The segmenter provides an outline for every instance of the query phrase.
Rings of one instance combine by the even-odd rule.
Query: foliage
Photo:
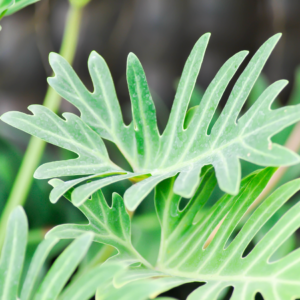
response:
[[[226,194],[210,208],[206,206],[212,192],[217,182],[213,167],[205,167],[202,172],[200,184],[195,194],[183,209],[179,209],[181,197],[173,193],[174,177],[165,181],[156,186],[155,203],[161,226],[161,242],[158,260],[154,267],[146,266],[141,259],[142,266],[133,265],[116,273],[112,283],[97,289],[101,299],[134,299],[139,300],[151,298],[167,290],[183,283],[199,281],[206,283],[189,295],[188,300],[199,299],[217,299],[223,290],[231,285],[235,288],[231,299],[252,299],[258,291],[267,299],[289,299],[300,296],[299,259],[299,249],[274,261],[272,258],[277,251],[300,226],[300,207],[299,203],[292,207],[275,225],[271,227],[254,248],[249,250],[249,246],[256,236],[280,208],[300,189],[300,179],[292,181],[279,188],[254,211],[241,226],[241,222],[245,219],[249,208],[263,190],[276,169],[268,168],[253,173],[242,180],[240,192],[235,196]],[[79,235],[75,226],[63,225],[51,230],[48,237],[70,238]],[[107,237],[95,236],[95,241],[107,243]],[[208,244],[211,236],[218,224],[222,224],[215,236]],[[122,253],[122,247],[110,242]],[[121,207],[122,213],[126,214],[125,208]],[[129,221],[126,226],[130,228]],[[200,214],[204,210],[206,214]]]
[[[53,144],[78,154],[78,159],[49,163],[38,168],[35,174],[35,178],[49,178],[76,175],[93,175],[62,183],[55,187],[51,197],[51,202],[56,202],[60,196],[72,187],[77,186],[72,194],[72,200],[75,205],[80,205],[90,197],[94,192],[111,183],[130,178],[134,181],[140,181],[128,189],[123,197],[128,210],[134,210],[143,199],[158,183],[179,173],[174,185],[174,191],[184,197],[191,197],[199,183],[199,175],[203,166],[210,164],[214,166],[219,185],[222,190],[231,194],[237,194],[241,174],[239,158],[260,165],[291,165],[299,162],[299,157],[289,150],[271,142],[270,137],[300,119],[300,105],[270,111],[270,106],[287,82],[282,80],[276,82],[266,89],[252,106],[242,117],[237,118],[248,96],[266,61],[281,35],[276,35],[271,38],[258,50],[238,79],[222,112],[208,136],[207,130],[224,91],[247,54],[244,50],[230,58],[221,68],[207,89],[199,105],[193,109],[193,114],[184,128],[186,112],[208,42],[210,34],[205,34],[196,43],[186,63],[181,77],[168,123],[162,135],[158,133],[155,109],[142,66],[134,54],[128,56],[127,77],[132,106],[133,122],[128,126],[124,124],[121,112],[109,70],[101,56],[94,52],[90,56],[88,64],[94,86],[94,93],[89,92],[66,61],[61,56],[52,53],[49,58],[56,76],[49,79],[49,83],[59,94],[77,107],[81,113],[81,118],[69,113],[63,114],[65,121],[43,106],[29,106],[34,115],[28,115],[16,112],[10,112],[3,115],[2,120],[11,125]],[[123,170],[110,160],[102,138],[113,141],[133,168],[133,172]]]
[[[33,299],[38,300],[52,300],[60,296],[60,299],[73,299],[88,300],[95,292],[98,286],[109,280],[117,271],[121,269],[122,265],[110,263],[90,270],[86,275],[79,280],[70,284],[63,292],[61,292],[66,283],[68,282],[76,268],[86,253],[93,239],[93,233],[89,232],[82,235],[66,248],[55,261],[47,273],[41,281],[40,273],[49,253],[59,240],[56,238],[49,238],[43,241],[38,247],[33,257],[22,287],[20,285],[20,280],[26,248],[28,226],[26,216],[22,208],[19,207],[14,210],[9,219],[4,247],[1,254],[0,267],[0,300],[16,300],[20,289],[20,300],[29,300]]]
[[[147,265],[149,265],[137,252],[132,245],[131,240],[131,229],[130,218],[127,212],[126,212],[123,200],[118,194],[114,193],[111,207],[109,207],[101,191],[99,191],[93,194],[91,199],[80,206],[79,208],[89,221],[88,225],[65,224],[63,225],[57,226],[46,235],[49,237],[54,237],[62,239],[66,238],[71,239],[80,236],[86,232],[94,232],[94,241],[111,245],[117,249],[122,259],[129,259],[141,261]],[[51,184],[56,185],[61,183],[57,180],[52,180]]]
[[[31,4],[38,2],[40,0],[2,0],[0,6],[0,18],[2,18],[4,16],[10,15],[18,11]]]
[[[255,84],[280,35],[275,35],[263,44],[238,78],[222,111],[218,111],[219,103],[231,80],[247,55],[246,51],[239,52],[224,64],[198,102],[193,91],[210,35],[205,33],[196,43],[185,65],[167,126],[161,135],[158,130],[155,108],[141,63],[133,53],[128,56],[127,78],[132,107],[133,122],[125,125],[108,66],[102,57],[92,51],[88,64],[94,87],[94,92],[88,91],[69,64],[59,55],[52,53],[49,58],[55,74],[48,82],[59,94],[77,107],[81,117],[65,112],[62,119],[46,107],[35,105],[29,107],[33,115],[10,111],[1,117],[3,121],[48,142],[77,154],[79,158],[47,163],[37,169],[34,177],[42,179],[51,178],[49,182],[53,187],[49,200],[54,203],[63,196],[81,211],[88,220],[88,224],[63,224],[51,229],[36,250],[23,284],[21,278],[27,242],[28,226],[25,214],[21,207],[15,209],[9,219],[5,241],[0,260],[0,299],[61,299],[88,299],[96,293],[96,300],[126,299],[145,300],[155,298],[165,300],[173,298],[159,297],[163,292],[186,283],[198,282],[203,284],[188,296],[188,300],[218,299],[229,286],[234,288],[231,299],[252,300],[258,292],[267,300],[300,298],[300,281],[299,272],[300,252],[295,247],[293,235],[300,226],[300,204],[286,206],[282,217],[283,206],[300,190],[299,178],[284,184],[252,211],[257,198],[262,192],[277,169],[273,166],[292,165],[300,162],[298,155],[280,145],[283,140],[273,143],[270,138],[283,129],[300,120],[300,106],[296,100],[293,106],[278,108],[277,96],[288,82],[281,80],[267,86],[262,78]],[[134,210],[155,187],[155,207],[161,235],[157,258],[137,250],[132,241],[132,214],[125,209]],[[124,193],[124,202],[120,195],[113,193],[111,206],[106,200],[101,188],[129,178],[134,184]],[[43,277],[41,271],[50,252],[60,239],[75,239],[59,256]],[[91,260],[83,269],[75,270],[89,250],[92,242],[113,246],[116,252],[107,246],[106,261],[100,260],[95,249]],[[111,160],[103,140],[109,140],[118,147],[132,169],[126,171]],[[241,181],[240,159],[256,164],[270,167],[253,172]],[[212,194],[217,184],[225,193],[217,202],[211,203]],[[249,95],[251,105],[243,115],[241,111]],[[65,182],[56,178],[64,176],[80,176]],[[88,2],[73,0],[74,6]],[[276,99],[275,109],[271,111],[271,105]],[[144,240],[144,249],[150,241]]]

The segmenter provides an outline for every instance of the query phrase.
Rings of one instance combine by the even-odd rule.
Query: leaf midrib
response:
[[[210,157],[215,154],[216,154],[224,149],[237,142],[241,142],[245,143],[244,139],[245,139],[249,136],[254,134],[257,131],[263,130],[265,127],[272,126],[272,124],[279,122],[276,119],[275,121],[267,124],[241,137],[240,135],[233,139],[229,142],[215,149],[211,149],[197,156],[178,165],[167,167],[169,168],[157,169],[158,171],[151,175],[157,175],[169,172],[176,170],[182,169],[205,158]],[[290,119],[291,117],[292,116],[288,116],[280,120],[284,121],[286,119]],[[275,157],[271,155],[268,155],[264,152],[263,151],[264,156]],[[252,148],[253,150],[258,151],[260,151],[254,148]],[[210,137],[207,134],[206,137]]]
[[[8,271],[6,276],[5,277],[5,283],[3,291],[2,299],[5,300],[10,298],[6,296],[9,294],[9,288],[11,285],[11,279],[13,272],[12,268],[15,257],[16,249],[15,245],[17,244],[17,239],[16,235],[17,227],[18,227],[16,223],[14,226],[13,235],[13,240],[12,251],[10,254],[9,262],[8,267]]]
[[[196,280],[200,282],[218,281],[219,282],[225,281],[233,283],[236,282],[243,282],[246,284],[249,282],[257,282],[255,281],[262,282],[272,283],[274,282],[292,285],[296,285],[299,286],[300,282],[296,280],[292,280],[282,279],[275,276],[268,276],[270,275],[264,277],[258,276],[246,276],[243,274],[238,274],[234,276],[214,275],[197,273],[179,272],[173,271],[173,269],[161,269],[163,268],[159,269],[159,270],[172,277],[180,277],[189,278],[194,281]]]

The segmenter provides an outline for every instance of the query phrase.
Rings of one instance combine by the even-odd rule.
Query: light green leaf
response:
[[[155,278],[155,277],[148,280],[146,279],[132,282],[119,288],[115,288],[112,284],[109,286],[99,288],[96,295],[96,300],[109,300],[113,299],[124,300],[146,300],[154,298],[161,293],[174,287],[188,282],[188,279],[182,278],[174,278],[167,276],[169,277]]]
[[[132,105],[133,121],[135,131],[135,135],[137,156],[137,161],[138,165],[141,170],[147,170],[151,171],[150,165],[156,157],[160,140],[157,125],[156,114],[155,107],[148,86],[145,74],[141,64],[136,56],[132,53],[128,55],[127,72],[127,79],[130,96]]]
[[[85,274],[77,280],[73,282],[68,286],[58,300],[89,300],[93,296],[94,296],[96,291],[99,286],[103,286],[107,285],[109,281],[112,281],[114,276],[125,266],[120,263],[109,262],[102,265],[96,267]]]
[[[21,275],[26,248],[27,237],[28,231],[28,225],[26,216],[23,208],[19,206],[20,207],[15,208],[11,214],[8,221],[4,245],[1,253],[0,266],[0,300],[16,300],[18,295],[19,280]]]
[[[14,126],[60,147],[67,149],[76,153],[79,157],[75,159],[60,162],[56,162],[45,164],[36,171],[35,176],[39,178],[45,178],[59,176],[63,176],[81,174],[79,175],[102,173],[109,171],[120,171],[120,169],[110,161],[104,144],[101,138],[84,123],[81,119],[74,115],[69,113],[63,114],[65,121],[45,107],[37,105],[33,105],[28,108],[35,114],[31,116],[18,112],[14,112],[2,115],[3,120],[10,124],[14,124]]]
[[[103,173],[92,175],[90,176],[64,182],[60,180],[56,179],[49,180],[49,184],[53,186],[53,188],[50,194],[50,202],[55,203],[65,194],[72,188],[77,185],[85,181],[91,181],[98,178],[107,176],[114,175],[113,173],[109,172],[107,173]],[[117,171],[115,174],[123,174],[121,173],[117,173]],[[90,196],[88,194],[87,198]]]
[[[76,106],[80,110],[82,120],[99,134],[103,138],[113,141],[118,147],[132,166],[136,166],[134,158],[135,153],[133,144],[135,144],[134,137],[133,124],[127,126],[124,124],[121,111],[110,72],[105,62],[102,57],[93,51],[90,56],[88,61],[88,65],[94,86],[94,92],[90,93],[80,80],[72,68],[64,58],[54,53],[50,53],[50,62],[52,67],[55,72],[55,77],[48,79],[49,84],[60,94],[66,99]]]
[[[206,90],[199,104],[187,114],[187,110],[204,56],[210,34],[205,34],[196,43],[186,63],[180,80],[168,123],[162,135],[158,134],[155,108],[149,90],[144,71],[138,59],[131,53],[128,58],[127,76],[132,108],[133,122],[128,126],[124,123],[111,76],[107,66],[102,57],[93,51],[88,62],[89,69],[94,86],[94,92],[88,91],[69,64],[58,54],[50,54],[50,62],[56,76],[48,79],[49,83],[59,94],[77,107],[81,114],[81,119],[69,114],[65,115],[68,120],[64,121],[42,108],[34,107],[35,117],[12,112],[3,115],[2,120],[49,142],[77,153],[80,157],[75,160],[46,164],[38,169],[34,176],[38,178],[49,178],[70,175],[91,175],[91,177],[67,182],[56,188],[51,195],[51,201],[55,202],[69,188],[75,187],[72,198],[75,205],[80,205],[95,191],[108,184],[130,178],[136,183],[125,192],[124,199],[126,207],[133,211],[158,183],[179,173],[174,184],[174,192],[188,199],[194,194],[199,184],[199,176],[202,168],[206,165],[213,165],[220,188],[230,194],[238,194],[241,173],[240,159],[264,166],[292,165],[300,162],[299,156],[287,149],[271,142],[270,138],[286,127],[300,120],[300,104],[270,111],[270,106],[288,81],[278,81],[268,87],[246,113],[239,118],[239,114],[274,47],[280,38],[280,34],[274,36],[264,43],[251,60],[236,82],[223,110],[215,122],[217,107],[232,78],[247,55],[246,51],[239,52],[228,60],[221,68]],[[116,144],[133,169],[133,174],[121,169],[110,161],[101,138],[109,140]],[[91,183],[86,182],[90,179],[94,181],[97,176],[104,176],[116,175],[107,180],[103,178]],[[145,175],[141,182],[134,177]],[[80,125],[75,129],[75,123]]]
[[[94,232],[94,241],[101,243],[108,244],[116,248],[119,252],[118,257],[131,259],[143,262],[148,266],[149,265],[137,252],[132,245],[131,240],[131,227],[130,218],[127,212],[126,212],[123,200],[118,194],[114,193],[111,207],[109,207],[100,189],[98,192],[93,194],[91,200],[86,201],[86,202],[78,207],[90,222],[86,225],[68,224],[58,225],[47,233],[47,238],[54,237],[62,239],[72,239],[81,235],[85,232]],[[58,180],[52,182],[53,185],[60,184]],[[67,193],[66,197],[69,198]]]
[[[41,0],[14,0],[15,3],[9,7],[9,8],[5,14],[6,15],[10,15],[24,8],[29,5],[33,4]]]
[[[23,267],[27,239],[28,229],[27,219],[24,211],[22,207],[17,207],[11,214],[8,222],[6,236],[4,246],[2,250],[0,262],[0,300],[14,300],[18,299],[18,290],[21,290],[20,300],[36,300],[57,299],[63,288],[70,279],[79,263],[85,255],[93,239],[93,233],[89,232],[80,236],[60,254],[49,270],[44,278],[41,278],[41,271],[47,258],[54,245],[58,242],[58,238],[50,238],[41,242],[34,254],[28,271],[25,277],[23,285],[19,287],[21,274]],[[78,282],[80,284],[86,283],[88,277],[90,281],[83,287],[79,285],[77,288],[72,284],[64,291],[68,295],[76,292],[78,299],[88,299],[95,294],[96,288],[102,284],[95,279],[104,279],[103,282],[111,280],[121,269],[129,265],[133,261],[117,261],[104,265],[101,268],[97,267],[82,277],[79,277]],[[110,274],[107,278],[108,273],[109,269]],[[72,297],[66,299],[76,299]]]
[[[56,299],[63,288],[86,253],[93,239],[93,233],[86,233],[74,241],[59,257],[52,266],[39,288],[35,296],[34,300],[51,300]]]
[[[177,299],[169,297],[160,297],[155,299],[159,300],[177,300]]]
[[[35,285],[40,272],[44,263],[50,252],[54,246],[58,241],[58,239],[49,239],[41,242],[36,250],[31,262],[30,267],[26,276],[21,293],[20,300],[29,300],[33,298],[34,288]]]
[[[0,4],[0,16],[1,18],[6,14],[7,10],[15,4],[15,0],[2,0]]]
[[[159,261],[160,269],[169,274],[193,278],[206,283],[189,296],[187,300],[217,299],[218,294],[226,287],[233,286],[234,290],[232,299],[250,299],[258,291],[262,294],[265,300],[280,299],[291,299],[291,297],[300,296],[300,278],[295,270],[299,268],[299,251],[297,250],[281,259],[270,264],[269,260],[274,252],[300,227],[300,207],[299,202],[284,215],[262,239],[247,256],[243,257],[245,250],[260,229],[281,206],[294,194],[300,189],[300,180],[295,180],[283,186],[276,191],[257,208],[244,225],[238,234],[228,246],[226,245],[234,230],[238,225],[249,208],[263,189],[274,172],[273,168],[254,173],[242,181],[241,191],[234,197],[226,195],[217,202],[198,222],[194,223],[195,216],[208,200],[201,197],[197,200],[197,194],[182,212],[178,210],[178,196],[169,194],[165,201],[165,206],[161,205],[158,197],[167,190],[165,185],[158,186],[156,203],[163,229],[162,234],[163,244]],[[203,175],[201,192],[207,197],[214,181],[211,169]],[[223,223],[210,244],[205,246],[206,242],[216,227],[223,219]],[[170,214],[164,213],[168,208]]]
[[[263,190],[276,169],[270,168],[255,172],[242,180],[240,192],[235,196],[225,195],[210,208],[205,207],[216,181],[213,168],[207,167],[201,171],[200,185],[195,195],[182,210],[179,209],[180,197],[173,193],[174,178],[166,180],[156,187],[155,203],[162,228],[161,246],[159,257],[155,271],[144,267],[131,267],[117,274],[114,280],[114,286],[99,289],[100,299],[127,299],[144,300],[152,298],[171,288],[189,282],[200,282],[205,283],[189,295],[187,300],[217,300],[224,290],[230,287],[234,288],[231,300],[252,300],[257,292],[261,293],[265,300],[279,300],[298,299],[300,295],[300,253],[299,248],[277,260],[269,261],[273,255],[289,238],[300,226],[300,206],[299,202],[284,214],[262,238],[250,252],[244,253],[257,234],[276,212],[296,193],[300,190],[300,179],[292,181],[281,187],[265,200],[261,204],[248,218],[239,231],[235,232],[241,225],[249,208]],[[206,214],[200,214],[203,209]],[[216,226],[220,226],[216,232]]]

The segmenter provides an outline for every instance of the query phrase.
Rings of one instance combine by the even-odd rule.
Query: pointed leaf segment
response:
[[[199,282],[204,283],[188,296],[186,300],[217,300],[228,287],[234,287],[230,300],[247,300],[254,299],[256,293],[260,292],[265,300],[279,300],[298,299],[300,295],[300,253],[299,248],[277,260],[271,259],[274,254],[300,226],[300,203],[295,204],[281,217],[252,249],[247,249],[257,234],[282,206],[296,193],[300,190],[300,179],[289,182],[278,189],[270,196],[249,216],[245,219],[248,210],[266,185],[276,169],[270,168],[255,172],[244,179],[241,184],[240,192],[235,196],[226,194],[212,206],[207,205],[211,193],[217,182],[213,167],[207,167],[202,170],[199,187],[184,209],[179,209],[181,198],[173,192],[174,178],[166,180],[157,186],[155,197],[157,213],[162,227],[160,253],[155,270],[142,267],[131,267],[118,274],[114,280],[114,284],[101,288],[101,294],[105,300],[111,299],[112,294],[116,299],[126,300],[133,296],[137,300],[152,299],[161,293],[176,286],[189,282]],[[214,230],[219,226],[218,232]],[[212,239],[212,233],[216,233]],[[210,238],[211,242],[207,243]]]
[[[108,205],[101,190],[92,195],[91,199],[80,205],[79,208],[89,221],[89,224],[85,225],[69,224],[65,224],[57,226],[47,233],[47,238],[71,239],[76,238],[87,232],[94,232],[94,241],[101,243],[108,244],[116,248],[120,254],[117,255],[117,259],[137,261],[145,264],[145,265],[150,267],[150,264],[136,251],[131,242],[131,225],[130,218],[125,208],[123,200],[117,193],[113,193],[112,206]],[[60,184],[60,180],[56,179],[51,181],[53,186]],[[65,197],[69,199],[71,192],[65,194]]]
[[[240,119],[238,116],[267,60],[280,37],[279,33],[265,42],[252,58],[236,82],[224,108],[208,135],[207,132],[221,99],[231,80],[247,55],[247,51],[241,51],[226,61],[214,78],[204,94],[200,103],[189,117],[188,123],[184,124],[188,107],[201,66],[210,35],[205,33],[196,43],[184,67],[167,126],[161,136],[158,132],[155,107],[149,89],[144,71],[137,57],[133,53],[128,56],[127,78],[132,107],[133,122],[128,126],[124,123],[120,107],[109,70],[103,58],[93,51],[90,56],[88,64],[95,91],[90,92],[83,84],[69,64],[59,55],[51,53],[50,62],[56,76],[48,79],[49,83],[60,95],[78,108],[81,114],[80,118],[70,114],[64,114],[65,121],[46,109],[39,106],[31,106],[32,116],[15,112],[6,113],[1,117],[4,122],[45,140],[50,143],[77,153],[78,159],[44,164],[35,173],[35,178],[50,178],[71,175],[91,175],[87,177],[69,181],[56,186],[53,191],[51,200],[55,202],[68,189],[75,187],[72,198],[75,205],[80,205],[90,197],[97,189],[117,181],[132,178],[144,175],[145,179],[135,184],[126,191],[124,198],[126,206],[129,210],[134,210],[139,204],[159,182],[178,174],[173,187],[175,193],[187,198],[193,195],[200,182],[199,176],[204,166],[213,164],[220,189],[235,196],[239,190],[241,173],[239,160],[243,159],[259,165],[268,166],[292,165],[299,162],[299,156],[284,147],[271,143],[270,137],[286,127],[300,120],[300,105],[271,110],[270,106],[287,83],[283,80],[276,82],[266,89],[248,111]],[[122,170],[109,159],[102,138],[113,141],[133,168],[132,173]],[[87,181],[97,179],[97,183],[90,183]],[[109,179],[103,178],[112,175]]]
[[[21,275],[23,267],[27,242],[28,228],[28,222],[23,208],[17,207],[11,214],[8,223],[4,246],[2,250],[0,262],[0,299],[3,300],[51,300],[60,298],[65,299],[74,299],[87,300],[95,294],[97,288],[108,281],[112,279],[115,274],[125,268],[126,265],[121,261],[108,263],[91,269],[85,276],[79,277],[77,281],[71,284],[62,292],[63,289],[72,276],[75,270],[87,252],[93,240],[94,236],[93,232],[86,232],[73,241],[57,258],[43,278],[41,278],[41,271],[50,252],[58,242],[57,238],[49,238],[41,242],[37,248],[30,263],[28,271],[24,276],[24,283],[21,282]],[[81,289],[82,284],[85,288]],[[91,281],[90,276],[93,276]],[[89,279],[87,282],[87,275]]]

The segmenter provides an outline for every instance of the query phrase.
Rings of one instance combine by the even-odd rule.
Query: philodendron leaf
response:
[[[16,0],[3,0],[2,2],[1,0],[0,7],[0,18],[2,18],[6,13],[8,9],[14,5],[15,1]]]
[[[111,207],[108,205],[101,190],[93,194],[91,199],[82,204],[78,207],[86,217],[88,219],[89,223],[85,225],[71,224],[65,224],[57,226],[47,233],[47,238],[71,239],[75,238],[86,232],[94,232],[94,241],[101,243],[108,244],[116,248],[119,252],[118,259],[127,259],[144,263],[145,265],[150,266],[137,252],[132,245],[131,240],[131,223],[130,218],[125,208],[122,198],[116,193],[113,194]],[[60,180],[57,179],[50,181],[53,186],[60,184]],[[66,198],[68,198],[68,194],[65,194]]]
[[[34,135],[37,134],[42,138],[56,145],[77,153],[79,157],[76,159],[59,162],[48,163],[44,165],[36,171],[36,176],[43,177],[48,173],[52,177],[62,175],[89,174],[92,167],[94,173],[98,173],[110,171],[113,172],[120,171],[120,169],[110,161],[104,144],[99,135],[98,135],[78,117],[67,112],[63,115],[65,119],[64,121],[47,108],[42,106],[34,105],[28,108],[33,112],[34,116],[25,115],[21,115],[17,112],[10,113],[7,116],[11,122],[18,124],[17,126]]]
[[[87,251],[93,239],[93,233],[89,232],[82,235],[71,244],[57,259],[48,272],[40,286],[36,294],[34,299],[37,300],[43,299],[44,300],[51,300],[56,299],[65,285],[72,275],[78,265],[83,258]]]
[[[205,92],[199,105],[194,107],[186,120],[187,110],[208,42],[210,34],[205,34],[196,43],[186,63],[180,80],[168,123],[162,135],[158,133],[155,108],[141,63],[133,53],[128,56],[127,78],[132,107],[133,122],[128,126],[124,123],[111,76],[104,59],[93,51],[87,63],[95,89],[91,93],[83,84],[69,64],[61,56],[51,53],[50,62],[56,77],[49,78],[48,82],[61,96],[76,106],[82,115],[80,119],[70,114],[65,114],[66,122],[40,106],[31,106],[34,116],[14,112],[6,113],[1,117],[4,122],[61,147],[65,148],[78,154],[79,158],[75,160],[46,164],[40,167],[35,174],[36,178],[49,178],[70,175],[91,175],[86,178],[81,178],[67,182],[55,187],[52,200],[54,202],[68,189],[76,186],[72,196],[73,204],[85,202],[95,190],[113,182],[130,178],[136,183],[125,192],[124,200],[128,210],[134,210],[158,183],[179,173],[173,186],[175,193],[187,198],[192,196],[198,187],[201,170],[205,165],[213,165],[220,188],[227,193],[234,195],[238,193],[241,173],[239,158],[264,166],[292,165],[299,162],[299,156],[284,147],[271,142],[270,137],[286,127],[300,120],[300,105],[271,110],[270,106],[287,83],[283,80],[275,82],[264,91],[253,105],[242,117],[238,118],[240,112],[276,43],[280,37],[279,33],[264,43],[250,61],[235,84],[225,107],[212,127],[209,136],[207,132],[219,103],[229,83],[246,56],[246,51],[239,52],[228,60],[221,68]],[[100,137],[112,141],[116,145],[133,168],[132,174],[120,169],[110,161]],[[96,177],[104,177],[110,175],[116,175],[106,181],[102,178],[95,180]],[[135,177],[143,175],[145,179],[139,182]],[[94,183],[87,183],[92,178]]]
[[[212,168],[208,167],[202,170],[199,188],[194,196],[188,203],[183,210],[179,209],[180,197],[173,192],[174,178],[162,182],[156,189],[156,204],[158,216],[162,227],[162,240],[158,262],[155,271],[144,267],[132,267],[116,276],[113,285],[99,288],[98,293],[103,295],[101,299],[111,299],[112,294],[116,299],[127,300],[134,294],[134,300],[145,300],[152,298],[171,288],[189,282],[200,282],[205,283],[190,294],[187,300],[216,300],[227,287],[234,287],[233,293],[230,299],[249,300],[254,298],[256,293],[261,293],[265,300],[279,299],[284,300],[300,298],[300,284],[299,269],[300,253],[299,249],[279,260],[270,262],[271,257],[277,250],[300,226],[300,207],[299,203],[290,209],[265,235],[249,254],[244,253],[253,239],[260,230],[268,221],[300,188],[300,180],[295,180],[281,187],[262,203],[246,221],[237,235],[233,235],[235,229],[239,227],[249,208],[266,185],[276,169],[270,168],[253,173],[242,181],[240,193],[236,196],[225,195],[216,204],[209,208],[204,207],[216,183],[215,175]],[[205,214],[201,214],[201,210],[205,210]],[[219,226],[218,231],[214,230]]]
[[[93,296],[94,296],[96,291],[99,286],[104,286],[108,284],[108,282],[112,281],[114,276],[124,267],[121,263],[110,262],[98,266],[92,269],[85,274],[77,280],[71,283],[66,289],[60,297],[59,300],[89,300]]]
[[[280,187],[257,207],[255,211],[244,221],[249,209],[258,196],[263,190],[276,169],[268,168],[251,174],[242,181],[240,191],[237,196],[225,195],[211,207],[205,207],[216,181],[213,169],[208,167],[202,171],[200,185],[195,195],[182,210],[179,209],[180,197],[173,192],[174,179],[169,179],[159,184],[156,189],[155,201],[158,215],[162,228],[161,247],[157,265],[155,269],[157,273],[152,275],[153,270],[137,267],[128,269],[115,277],[114,286],[110,288],[110,295],[116,295],[118,299],[130,299],[130,290],[137,290],[135,300],[144,300],[152,298],[168,289],[187,282],[197,282],[204,283],[187,297],[187,300],[216,300],[228,286],[234,288],[230,300],[252,300],[258,292],[266,300],[287,300],[300,298],[300,249],[295,250],[282,258],[274,260],[274,254],[300,226],[300,206],[299,202],[284,214],[251,250],[249,246],[255,237],[271,218],[300,188],[300,179],[292,181]],[[200,214],[203,209],[206,214]],[[140,280],[137,274],[142,274]]]
[[[0,3],[0,19],[4,16],[10,15],[22,9],[27,6],[37,2],[41,0],[1,0]]]
[[[13,300],[17,299],[20,278],[23,266],[24,257],[25,255],[27,238],[28,230],[28,225],[26,216],[24,211],[21,207],[17,207],[12,213],[9,218],[7,226],[6,235],[4,245],[1,253],[0,266],[0,300]]]
[[[42,241],[35,252],[31,262],[30,267],[27,273],[26,278],[23,285],[21,293],[20,300],[29,300],[33,298],[34,292],[34,288],[40,272],[50,252],[54,246],[58,241],[58,239],[53,238],[55,239],[50,239]]]
[[[70,279],[92,243],[94,236],[93,232],[86,232],[80,236],[75,240],[60,254],[44,277],[41,279],[41,271],[50,252],[59,240],[51,237],[41,242],[34,254],[22,286],[20,286],[20,279],[23,266],[27,240],[28,228],[27,219],[24,211],[21,207],[17,207],[11,214],[8,223],[4,245],[1,253],[0,266],[0,299],[3,300],[52,300],[56,299],[60,296],[64,299],[74,299],[87,300],[95,294],[97,288],[107,281],[111,280],[120,270],[125,268],[128,263],[121,260],[107,263],[105,265],[96,267],[91,270],[85,275],[77,279],[77,286],[73,282],[61,293],[62,290]],[[17,292],[20,290],[20,298]]]
[[[10,15],[24,8],[29,5],[33,4],[41,0],[14,0],[14,1],[13,5],[10,6],[5,14],[6,15]]]

